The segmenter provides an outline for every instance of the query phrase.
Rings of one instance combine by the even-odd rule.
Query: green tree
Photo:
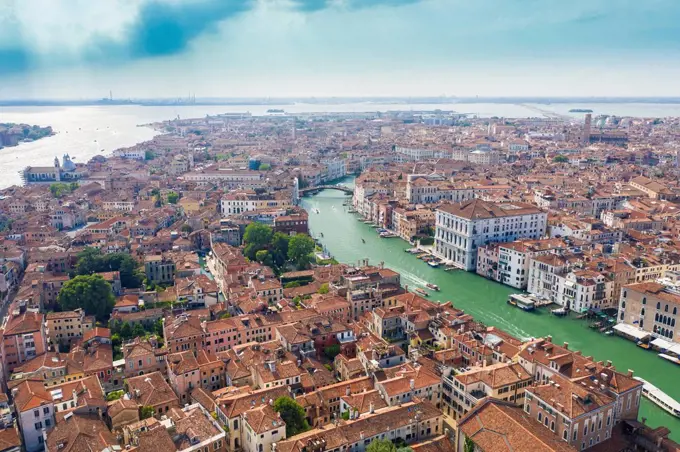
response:
[[[284,285],[284,289],[286,289],[300,287],[301,285],[299,281],[293,281],[289,282]]]
[[[310,427],[305,417],[305,409],[291,398],[286,396],[284,396],[277,399],[274,403],[273,407],[275,411],[279,413],[286,424],[286,433],[287,437],[293,436],[303,432],[308,431]]]
[[[256,252],[256,256],[255,257],[257,261],[264,265],[268,266],[272,266],[273,262],[272,257],[268,250],[260,250]]]
[[[141,323],[136,323],[132,329],[132,337],[142,337],[146,335],[146,331],[142,325]]]
[[[569,158],[566,156],[562,155],[558,155],[553,158],[553,159],[554,162],[559,163],[565,163],[569,161]]]
[[[64,183],[52,183],[49,188],[53,196],[58,198],[65,195],[71,193],[72,189],[73,190],[71,185]],[[77,183],[76,186],[77,189]]]
[[[121,338],[125,340],[129,339],[133,337],[133,329],[131,325],[127,322],[123,322],[123,323],[120,330],[120,334]]]
[[[171,192],[168,192],[167,197],[168,203],[173,204],[177,204],[180,195],[173,191],[169,191]]]
[[[329,284],[327,283],[323,283],[320,287],[317,292],[320,294],[328,294],[329,292]]]
[[[117,391],[114,391],[110,393],[106,396],[106,400],[108,401],[112,401],[120,399],[125,393],[125,391],[121,390]]]
[[[339,353],[340,355],[340,345],[336,344],[334,344],[324,348],[324,354],[331,360],[333,360]]]
[[[475,452],[475,445],[474,441],[469,437],[466,437],[464,443],[464,452]]]
[[[143,406],[141,407],[140,408],[140,420],[142,420],[153,417],[155,415],[155,411],[153,407],[151,406]]]
[[[188,224],[184,224],[181,228],[181,232],[189,234],[192,232],[193,232],[193,228]]]
[[[396,452],[396,446],[389,440],[385,439],[381,440],[379,439],[375,439],[366,447],[365,452]]]
[[[315,242],[311,237],[305,234],[298,234],[290,238],[288,249],[288,257],[300,269],[305,268],[308,266],[311,260],[311,255],[315,248]]]
[[[264,163],[260,165],[259,168],[260,171],[267,171],[271,169],[271,165],[268,163]]]
[[[76,182],[71,182],[69,185],[69,190],[72,192],[78,189],[79,188],[79,184]]]
[[[287,259],[290,236],[280,232],[276,232],[273,236],[271,240],[271,247],[270,247],[274,263],[278,267],[282,267],[285,263]]]
[[[115,301],[111,286],[100,275],[79,275],[65,283],[59,293],[56,301],[63,310],[73,310],[77,308],[82,308],[89,315],[94,315],[98,320],[102,321],[108,319],[112,311]]]
[[[126,253],[115,253],[103,255],[99,249],[91,247],[87,247],[78,254],[78,258],[76,266],[76,273],[82,275],[87,275],[98,272],[119,271],[121,279],[122,286],[128,288],[136,288],[141,287],[142,279],[137,272],[138,264],[136,260]]]
[[[145,153],[145,160],[153,160],[155,157],[155,153],[149,150],[146,150]]]
[[[261,223],[253,222],[246,227],[244,235],[244,242],[245,244],[244,255],[250,259],[255,261],[257,251],[258,251],[268,248],[272,238],[273,233],[270,227]]]

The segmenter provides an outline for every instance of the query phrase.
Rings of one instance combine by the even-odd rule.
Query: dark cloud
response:
[[[142,6],[135,22],[128,27],[123,41],[114,41],[107,37],[96,39],[85,53],[88,60],[109,59],[138,59],[171,55],[180,53],[186,49],[192,40],[203,34],[214,31],[219,23],[250,9],[254,3],[250,0],[200,0],[191,2],[170,4],[157,1],[148,2]]]
[[[0,48],[0,76],[25,72],[29,70],[31,66],[31,59],[29,54],[26,49],[15,47],[9,48]]]
[[[395,7],[418,3],[424,0],[347,0],[346,4],[349,9],[363,9],[378,6],[393,6]],[[293,0],[293,3],[298,10],[305,12],[313,12],[325,9],[329,7],[333,4],[333,0]]]

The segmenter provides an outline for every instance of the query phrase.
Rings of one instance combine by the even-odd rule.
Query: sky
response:
[[[111,90],[115,98],[200,97],[457,96],[680,96],[680,0],[424,0],[0,0],[0,98],[79,99],[107,97]]]

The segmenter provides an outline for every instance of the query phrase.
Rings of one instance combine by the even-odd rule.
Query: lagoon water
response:
[[[383,104],[367,102],[363,103],[336,104],[254,105],[196,106],[87,106],[65,107],[0,107],[0,122],[26,123],[53,127],[57,135],[38,141],[0,150],[0,188],[21,183],[18,172],[28,165],[39,166],[51,166],[55,157],[68,153],[77,162],[85,162],[97,154],[106,155],[119,148],[130,146],[149,139],[155,135],[154,130],[138,125],[178,118],[196,118],[223,113],[249,112],[255,115],[264,115],[268,109],[282,109],[289,113],[322,112],[366,112],[404,110],[449,110],[485,117],[495,116],[512,118],[542,116],[544,111],[581,118],[584,114],[568,113],[571,108],[591,108],[594,114],[605,114],[643,116],[680,116],[680,104],[548,104],[532,105],[481,103],[465,104],[461,103],[441,104]]]

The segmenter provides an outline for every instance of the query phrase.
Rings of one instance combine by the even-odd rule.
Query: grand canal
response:
[[[554,343],[568,342],[570,349],[582,351],[585,356],[592,356],[597,360],[611,360],[617,369],[624,372],[632,368],[636,374],[652,382],[674,398],[680,401],[680,368],[657,357],[655,353],[641,349],[631,342],[615,336],[605,336],[588,328],[586,321],[569,318],[558,318],[543,309],[533,313],[527,313],[505,303],[512,290],[506,287],[473,274],[459,271],[446,272],[442,269],[435,269],[403,251],[411,246],[406,242],[397,238],[381,239],[370,225],[363,224],[356,215],[348,213],[342,204],[345,199],[351,199],[341,192],[333,190],[326,190],[314,196],[304,198],[303,204],[310,214],[310,228],[313,235],[318,237],[323,233],[322,243],[339,262],[354,263],[367,257],[373,265],[384,261],[386,266],[400,273],[402,277],[402,284],[411,287],[423,287],[428,282],[439,285],[441,291],[432,295],[433,300],[452,301],[455,307],[462,309],[487,325],[499,327],[518,337],[526,338],[552,335]],[[680,441],[680,421],[643,399],[641,414],[651,426],[665,425],[672,431],[671,438]],[[349,177],[343,182],[350,186],[354,181]],[[319,214],[312,213],[312,207],[320,210]]]

